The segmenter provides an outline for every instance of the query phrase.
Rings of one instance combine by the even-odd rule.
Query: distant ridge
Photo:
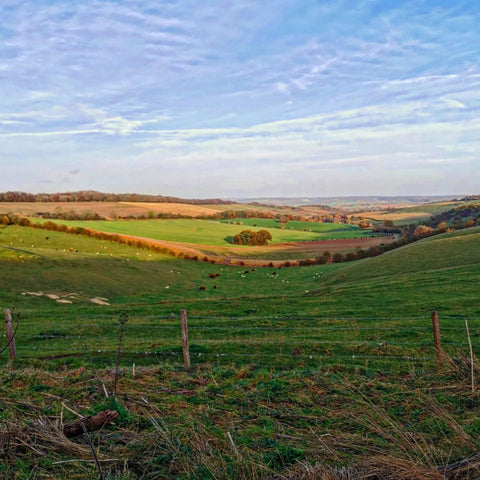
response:
[[[374,204],[379,206],[393,204],[410,204],[414,205],[431,203],[443,201],[458,201],[459,199],[466,198],[464,194],[457,195],[422,196],[416,196],[412,195],[404,196],[352,196],[300,197],[268,197],[240,198],[232,199],[239,203],[250,203],[254,202],[258,203],[285,206],[327,205],[332,207],[349,205],[353,206],[370,205]]]

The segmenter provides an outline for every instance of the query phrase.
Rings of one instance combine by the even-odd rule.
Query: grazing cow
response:
[[[210,273],[209,276],[209,278],[215,278],[215,274],[214,273]]]
[[[206,290],[206,287],[205,286],[201,286],[200,285],[199,290],[204,291]]]

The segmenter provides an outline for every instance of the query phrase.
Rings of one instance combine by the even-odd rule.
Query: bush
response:
[[[233,243],[237,245],[247,245],[254,246],[267,245],[268,241],[272,240],[271,234],[266,230],[262,230],[255,232],[251,230],[243,230],[238,234],[234,236]]]

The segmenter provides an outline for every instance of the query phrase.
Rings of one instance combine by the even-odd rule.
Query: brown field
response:
[[[28,216],[38,216],[40,212],[56,213],[60,212],[64,213],[73,211],[78,214],[91,213],[95,213],[107,219],[114,219],[117,215],[118,217],[147,215],[149,211],[156,213],[163,213],[185,215],[196,217],[204,215],[212,215],[225,209],[215,205],[195,205],[176,203],[153,203],[119,202],[6,202],[0,204],[0,213],[11,213],[22,214]]]
[[[369,219],[376,220],[380,221],[385,220],[397,221],[413,219],[430,218],[432,214],[425,212],[399,212],[379,211],[367,212],[359,212],[354,215],[362,217]]]
[[[117,217],[137,216],[148,215],[148,212],[188,216],[193,218],[201,216],[207,216],[229,210],[253,210],[272,213],[300,213],[290,208],[278,207],[273,208],[256,206],[245,204],[228,204],[197,205],[178,203],[153,203],[131,202],[0,202],[0,214],[6,214],[11,213],[34,217],[42,213],[61,213],[74,212],[78,214],[93,213],[112,221]],[[319,213],[318,209],[311,214]]]
[[[142,209],[143,213],[150,211],[157,213],[177,214],[194,217],[211,215],[223,211],[216,205],[197,205],[177,203],[152,203],[130,202],[120,202],[119,205],[123,206],[127,206],[130,208]]]

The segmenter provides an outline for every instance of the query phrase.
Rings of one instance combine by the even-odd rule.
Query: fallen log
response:
[[[66,437],[69,438],[84,434],[83,425],[87,431],[94,431],[98,430],[102,428],[106,425],[114,421],[118,416],[118,412],[110,410],[105,410],[91,416],[85,417],[73,423],[65,425],[63,429],[63,432]]]
[[[461,472],[472,470],[480,468],[480,453],[479,453],[454,463],[444,466],[438,467],[438,471],[443,474],[447,478],[455,478]]]

